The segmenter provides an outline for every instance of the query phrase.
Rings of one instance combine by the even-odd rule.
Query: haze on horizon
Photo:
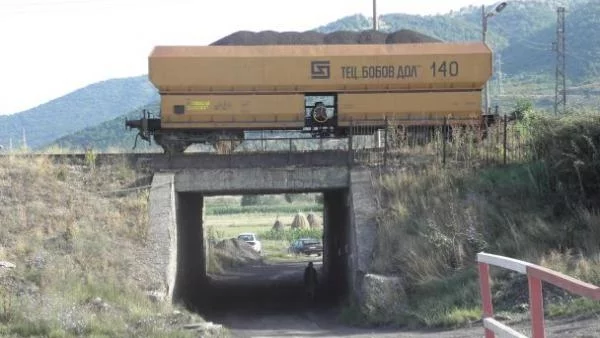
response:
[[[349,15],[360,14],[372,17],[372,0],[307,0],[294,2],[270,0],[241,1],[225,0],[210,2],[209,8],[204,1],[190,0],[0,0],[0,41],[3,51],[0,61],[0,88],[3,98],[0,102],[0,115],[10,114],[29,109],[96,82],[113,79],[147,74],[147,58],[154,45],[206,45],[236,31],[247,30],[303,31],[312,29]],[[473,0],[425,0],[412,2],[393,0],[377,0],[378,14],[401,13],[426,15],[441,14],[470,5],[493,4],[498,1],[480,0],[478,4]]]

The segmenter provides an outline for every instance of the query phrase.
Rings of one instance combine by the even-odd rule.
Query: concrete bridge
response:
[[[376,228],[375,215],[377,208],[375,201],[370,168],[351,166],[347,152],[341,151],[327,152],[228,155],[188,154],[175,157],[153,156],[147,164],[154,169],[149,205],[149,238],[145,261],[154,271],[155,280],[149,282],[164,300],[196,304],[208,301],[202,287],[207,283],[207,236],[204,224],[204,198],[208,196],[247,194],[292,193],[321,192],[324,197],[323,223],[324,227],[324,245],[323,268],[327,289],[343,296],[359,300],[362,281],[369,268],[374,247]]]

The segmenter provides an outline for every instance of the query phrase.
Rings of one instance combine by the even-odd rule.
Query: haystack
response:
[[[291,227],[293,229],[305,229],[309,227],[310,226],[308,221],[305,215],[304,214],[299,212],[295,216],[292,222]]]
[[[309,223],[311,229],[317,229],[322,227],[322,221],[319,216],[312,212],[308,214],[307,219]]]
[[[272,230],[277,231],[282,231],[284,230],[284,226],[282,222],[278,219],[277,219],[274,224],[272,228]]]

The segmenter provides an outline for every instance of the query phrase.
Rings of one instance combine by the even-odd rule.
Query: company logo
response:
[[[329,79],[330,77],[330,61],[312,61],[311,64],[311,73],[312,79]]]

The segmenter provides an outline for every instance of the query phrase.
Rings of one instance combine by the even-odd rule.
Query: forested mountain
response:
[[[546,82],[552,80],[556,57],[551,45],[556,41],[557,5],[560,4],[566,7],[566,27],[565,32],[566,40],[568,76],[571,83],[591,80],[600,76],[600,36],[594,33],[600,25],[600,1],[595,0],[547,1],[517,1],[510,2],[502,12],[488,19],[488,42],[502,63],[502,72],[509,77],[522,77],[526,75],[538,76]],[[380,16],[379,29],[387,31],[393,31],[404,28],[414,30],[445,41],[473,41],[482,39],[481,6],[471,6],[443,15],[433,15],[425,16],[402,14],[388,14]],[[353,15],[317,28],[324,33],[339,30],[353,30],[370,29],[372,25],[371,19],[360,15]],[[493,11],[493,7],[487,7],[486,12]]]
[[[11,142],[14,148],[22,147],[24,138],[27,147],[34,149],[54,141],[58,138],[122,115],[142,105],[158,100],[158,93],[144,75],[130,78],[113,79],[93,84],[24,112],[4,116],[0,116],[0,145],[8,147]]]

